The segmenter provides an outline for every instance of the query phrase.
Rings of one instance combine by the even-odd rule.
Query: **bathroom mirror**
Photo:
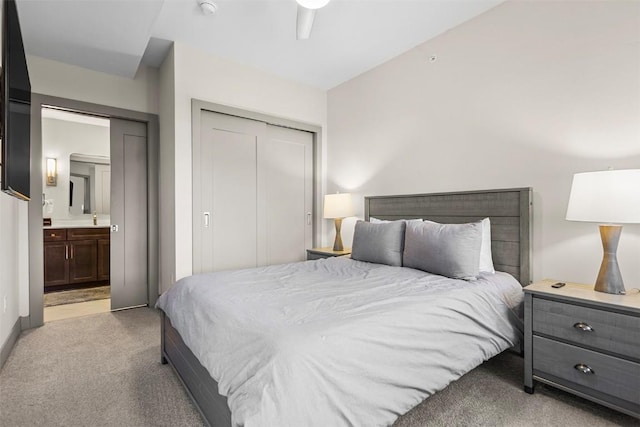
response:
[[[70,155],[69,184],[69,211],[71,215],[77,215],[97,213],[98,214],[109,214],[110,210],[110,159],[107,157],[74,153]]]

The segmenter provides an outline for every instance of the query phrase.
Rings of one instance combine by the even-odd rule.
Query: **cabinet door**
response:
[[[80,240],[78,241],[69,241],[69,284],[97,281],[97,240]]]
[[[107,239],[97,240],[97,280],[101,281],[105,281],[109,280],[110,274],[110,241]]]
[[[67,243],[63,241],[64,242],[48,242],[44,244],[44,286],[47,287],[67,284],[69,279],[69,272],[68,251]]]

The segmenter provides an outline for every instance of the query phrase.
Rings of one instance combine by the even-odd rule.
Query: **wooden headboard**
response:
[[[365,197],[365,221],[372,217],[389,220],[421,218],[444,223],[466,223],[489,217],[491,221],[492,255],[495,269],[512,274],[524,286],[531,283],[532,188],[510,189],[407,195]]]

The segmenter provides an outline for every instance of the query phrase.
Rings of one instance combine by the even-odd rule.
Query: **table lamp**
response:
[[[336,233],[333,248],[334,251],[344,251],[341,235],[341,224],[343,218],[353,216],[354,212],[352,198],[351,194],[347,193],[338,193],[336,194],[329,194],[324,196],[324,218],[329,219],[335,219],[335,227]]]
[[[599,222],[604,254],[594,290],[614,294],[624,294],[625,290],[616,255],[617,248],[621,234],[623,223],[640,223],[640,168],[630,170],[616,170],[581,173],[574,174],[566,216],[567,220],[576,221]]]

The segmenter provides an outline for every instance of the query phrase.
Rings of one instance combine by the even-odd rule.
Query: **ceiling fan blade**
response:
[[[316,9],[309,9],[302,6],[298,5],[297,12],[297,19],[296,36],[297,40],[305,40],[309,38],[313,25]]]

